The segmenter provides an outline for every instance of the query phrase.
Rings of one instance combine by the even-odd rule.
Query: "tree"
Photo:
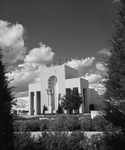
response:
[[[78,92],[78,90],[70,90],[70,91],[65,94],[67,95],[64,95],[63,99],[62,97],[62,102],[61,106],[66,110],[68,110],[70,114],[71,114],[73,110],[78,110],[81,104],[83,103],[82,98]]]
[[[60,104],[59,103],[57,113],[62,114],[63,112],[63,110]]]
[[[43,109],[43,114],[45,114],[45,111],[48,110],[46,106],[44,104]]]
[[[125,148],[125,0],[120,0],[118,4],[117,13],[117,18],[115,24],[114,22],[114,27],[113,29],[114,31],[111,37],[110,44],[110,48],[109,52],[110,54],[108,58],[106,61],[105,65],[107,72],[106,76],[105,85],[106,90],[104,96],[104,97],[106,101],[105,105],[104,114],[105,119],[113,125],[113,126],[118,129],[114,131],[113,134],[106,134],[106,136],[105,138],[108,148],[112,150],[118,149],[122,150],[123,148],[123,144]],[[114,142],[114,144],[112,144],[110,143]]]
[[[2,55],[0,50],[0,150],[10,150],[10,149],[14,150],[13,137],[14,137],[13,134],[13,124],[11,111],[13,102],[13,97],[11,93],[11,89],[8,86],[8,82],[6,77],[5,74],[4,66],[2,60]]]

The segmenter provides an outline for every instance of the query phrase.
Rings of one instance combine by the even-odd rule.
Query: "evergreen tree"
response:
[[[14,150],[13,137],[13,130],[11,109],[12,109],[13,98],[11,94],[11,90],[8,86],[8,82],[6,77],[5,74],[4,66],[2,61],[2,57],[1,50],[0,51],[0,150]]]
[[[63,110],[60,104],[59,103],[57,113],[62,114],[63,112]]]
[[[106,98],[106,103],[104,111],[105,112],[104,115],[105,119],[113,125],[113,126],[118,129],[116,130],[111,134],[106,133],[105,140],[107,145],[107,149],[114,150],[118,149],[121,150],[125,149],[125,0],[121,0],[118,4],[117,13],[117,18],[115,24],[114,22],[114,27],[113,29],[114,31],[111,38],[110,45],[110,51],[109,49],[110,54],[108,60],[107,58],[106,63],[105,65],[107,70],[107,74],[105,84],[106,91],[104,95],[105,100]]]

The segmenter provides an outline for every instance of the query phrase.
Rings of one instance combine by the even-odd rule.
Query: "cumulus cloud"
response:
[[[92,57],[90,58],[89,56],[88,58],[82,59],[81,60],[73,59],[72,60],[67,62],[67,65],[75,69],[79,70],[83,68],[84,67],[91,66],[93,62],[95,59],[96,58]]]
[[[106,71],[106,69],[104,65],[102,63],[98,62],[96,64],[96,69],[103,72],[104,71]]]
[[[45,45],[41,43],[39,45],[41,46],[38,48],[34,48],[30,51],[28,55],[27,54],[24,60],[24,62],[29,63],[34,63],[42,65],[45,64],[45,65],[52,64],[54,55],[54,52],[51,51],[53,50],[49,47],[48,47]]]
[[[6,75],[9,79],[10,81],[11,79],[10,86],[10,87],[14,87],[13,90],[13,91],[17,93],[22,92],[24,93],[25,92],[28,90],[28,84],[35,83],[37,82],[40,77],[40,66],[39,68],[35,70],[35,69],[30,70],[26,68],[18,69],[8,73]]]
[[[101,50],[97,53],[104,55],[110,56],[111,54],[109,50],[107,49],[103,49]]]
[[[47,47],[41,43],[39,48],[35,48],[30,51],[29,54],[27,54],[24,60],[24,63],[18,65],[16,69],[6,74],[9,79],[10,81],[11,79],[10,86],[10,87],[14,87],[13,89],[15,95],[15,92],[17,96],[26,96],[28,88],[28,85],[32,83],[36,83],[40,81],[40,73],[41,67],[49,64],[49,65],[51,64],[53,60],[54,54],[51,49],[50,47]]]
[[[97,83],[92,83],[94,84],[90,84],[89,87],[90,89],[94,89],[96,91],[98,91],[96,92],[100,95],[103,95],[105,92],[105,86],[103,84]]]
[[[54,52],[52,52],[51,48],[41,43],[40,42],[40,47],[36,48],[34,48],[28,52],[30,53],[26,55],[25,56],[26,51],[26,47],[25,46],[23,37],[24,33],[24,27],[20,24],[17,23],[13,25],[10,23],[6,21],[0,20],[0,47],[2,50],[3,58],[3,62],[8,63],[9,65],[7,69],[8,73],[6,75],[10,81],[9,87],[13,87],[13,93],[19,96],[26,96],[28,89],[28,84],[33,83],[39,82],[40,78],[40,70],[41,66],[48,65],[52,64],[54,55]],[[20,63],[16,61],[21,60],[22,60],[22,64],[17,64]]]
[[[24,27],[20,24],[17,23],[12,25],[12,24],[6,21],[0,20],[0,48],[2,49],[3,57],[3,61],[9,63],[13,63],[17,61],[18,60],[22,59],[22,58],[26,51],[26,49],[23,38],[24,32]]]
[[[87,80],[88,80],[89,83],[92,84],[90,83],[95,83],[99,82],[102,78],[102,76],[98,74],[89,74],[87,72],[83,78]]]

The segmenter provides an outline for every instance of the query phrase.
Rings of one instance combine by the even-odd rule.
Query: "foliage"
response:
[[[62,105],[61,105],[64,109],[69,111],[70,115],[74,109],[75,110],[79,109],[80,105],[83,103],[82,98],[78,92],[79,91],[74,90],[70,90],[72,91],[65,93],[67,94],[63,96],[65,97],[62,98]]]
[[[76,131],[81,129],[79,118],[75,117],[69,117],[71,116],[67,117],[66,118],[64,122],[66,132],[67,131]]]
[[[125,147],[125,142],[121,144],[120,144],[123,140],[125,136],[125,0],[120,0],[118,4],[117,2],[118,7],[117,8],[117,18],[115,24],[114,22],[114,27],[113,29],[114,31],[111,38],[110,45],[109,56],[107,60],[106,58],[106,62],[105,66],[107,71],[106,73],[107,73],[105,84],[106,91],[104,95],[104,97],[106,100],[105,111],[104,116],[107,122],[108,122],[112,123],[113,127],[118,128],[118,129],[113,131],[111,135],[108,134],[110,133],[105,134],[105,140],[109,149],[123,149],[118,147],[121,146],[121,145]],[[110,143],[114,142],[115,147]]]
[[[81,146],[81,142],[85,140],[86,138],[83,133],[77,132],[75,132],[70,135],[69,135],[67,131],[67,133],[55,132],[55,134],[53,133],[45,133],[41,135],[43,136],[39,139],[39,143],[41,143],[44,147],[47,150],[66,150],[64,149],[69,150],[84,150]]]
[[[34,138],[31,138],[31,134],[29,133],[15,133],[14,141],[14,145],[16,150],[29,150],[27,149],[34,150],[35,149],[35,145]]]
[[[109,131],[113,131],[117,129],[113,128],[112,124],[107,122],[106,121],[103,117],[104,116],[98,116],[93,119],[89,118],[85,118],[81,120],[78,119],[80,118],[73,116],[61,116],[58,118],[53,119],[55,120],[45,120],[47,119],[39,120],[31,120],[17,121],[13,123],[14,131],[17,132],[21,132],[38,131],[80,131],[105,131],[103,130]]]
[[[103,130],[108,129],[107,126],[109,127],[109,125],[106,121],[103,116],[96,116],[96,117],[92,119],[92,130],[95,131],[105,131]],[[111,128],[110,127],[110,129],[111,129]]]
[[[64,149],[69,150],[106,150],[105,143],[103,136],[103,135],[100,134],[92,135],[92,137],[88,138],[83,134],[85,133],[81,133],[78,131],[70,134],[67,132],[55,132],[42,133],[38,140],[34,140],[36,139],[33,137],[32,138],[30,133],[16,133],[15,136],[14,141],[14,145],[16,150],[28,150],[26,149],[35,150],[66,150]],[[118,141],[113,141],[115,142],[111,144],[116,144],[114,143]],[[121,148],[120,150],[122,150]]]
[[[1,50],[0,51],[0,148],[1,150],[6,149],[4,150],[14,149],[13,144],[13,130],[12,121],[13,123],[12,117],[11,110],[12,112],[13,97],[11,93],[11,88],[8,87],[8,83],[10,82],[7,81],[7,77],[5,76],[5,72],[4,65],[2,61],[2,57]]]
[[[83,131],[92,131],[92,122],[91,118],[86,118],[80,121],[81,129]]]
[[[50,126],[50,130],[53,131],[65,131],[64,120],[65,122],[65,117],[61,117],[58,119],[52,120]]]
[[[53,131],[73,131],[80,130],[81,126],[80,128],[80,123],[78,118],[76,117],[61,117],[58,119],[54,119],[56,120],[51,121],[50,130]]]
[[[40,131],[44,131],[49,129],[50,123],[50,121],[45,119],[46,120],[41,120],[39,124],[40,130]]]
[[[63,110],[61,106],[60,107],[60,103],[58,107],[57,113],[62,114],[63,112]]]
[[[86,150],[106,150],[105,143],[104,142],[103,135],[99,134],[95,134],[90,137],[92,138],[86,138],[86,140],[81,142],[81,146]]]
[[[77,131],[78,132],[73,132],[68,139],[67,146],[68,144],[68,149],[71,150],[69,149],[76,150],[83,150],[85,149],[81,146],[81,142],[87,141],[85,140],[87,139],[84,134],[84,133],[79,132]]]
[[[34,131],[40,131],[40,121],[38,120],[30,120],[28,121],[16,122],[14,123],[14,127],[15,131],[19,132],[23,132]]]
[[[124,150],[125,148],[125,135],[118,132],[114,132],[113,134],[109,132],[109,133],[104,134],[104,139],[103,137],[105,144],[105,146],[107,150],[119,150],[117,149],[121,150]]]

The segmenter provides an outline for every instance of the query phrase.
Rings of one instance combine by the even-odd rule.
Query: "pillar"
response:
[[[30,92],[29,96],[30,100],[29,98],[30,104],[29,116],[30,115],[34,115],[34,92]]]
[[[52,107],[52,95],[50,93],[49,98],[49,104],[48,109],[49,107],[49,113],[52,113],[53,112]]]

